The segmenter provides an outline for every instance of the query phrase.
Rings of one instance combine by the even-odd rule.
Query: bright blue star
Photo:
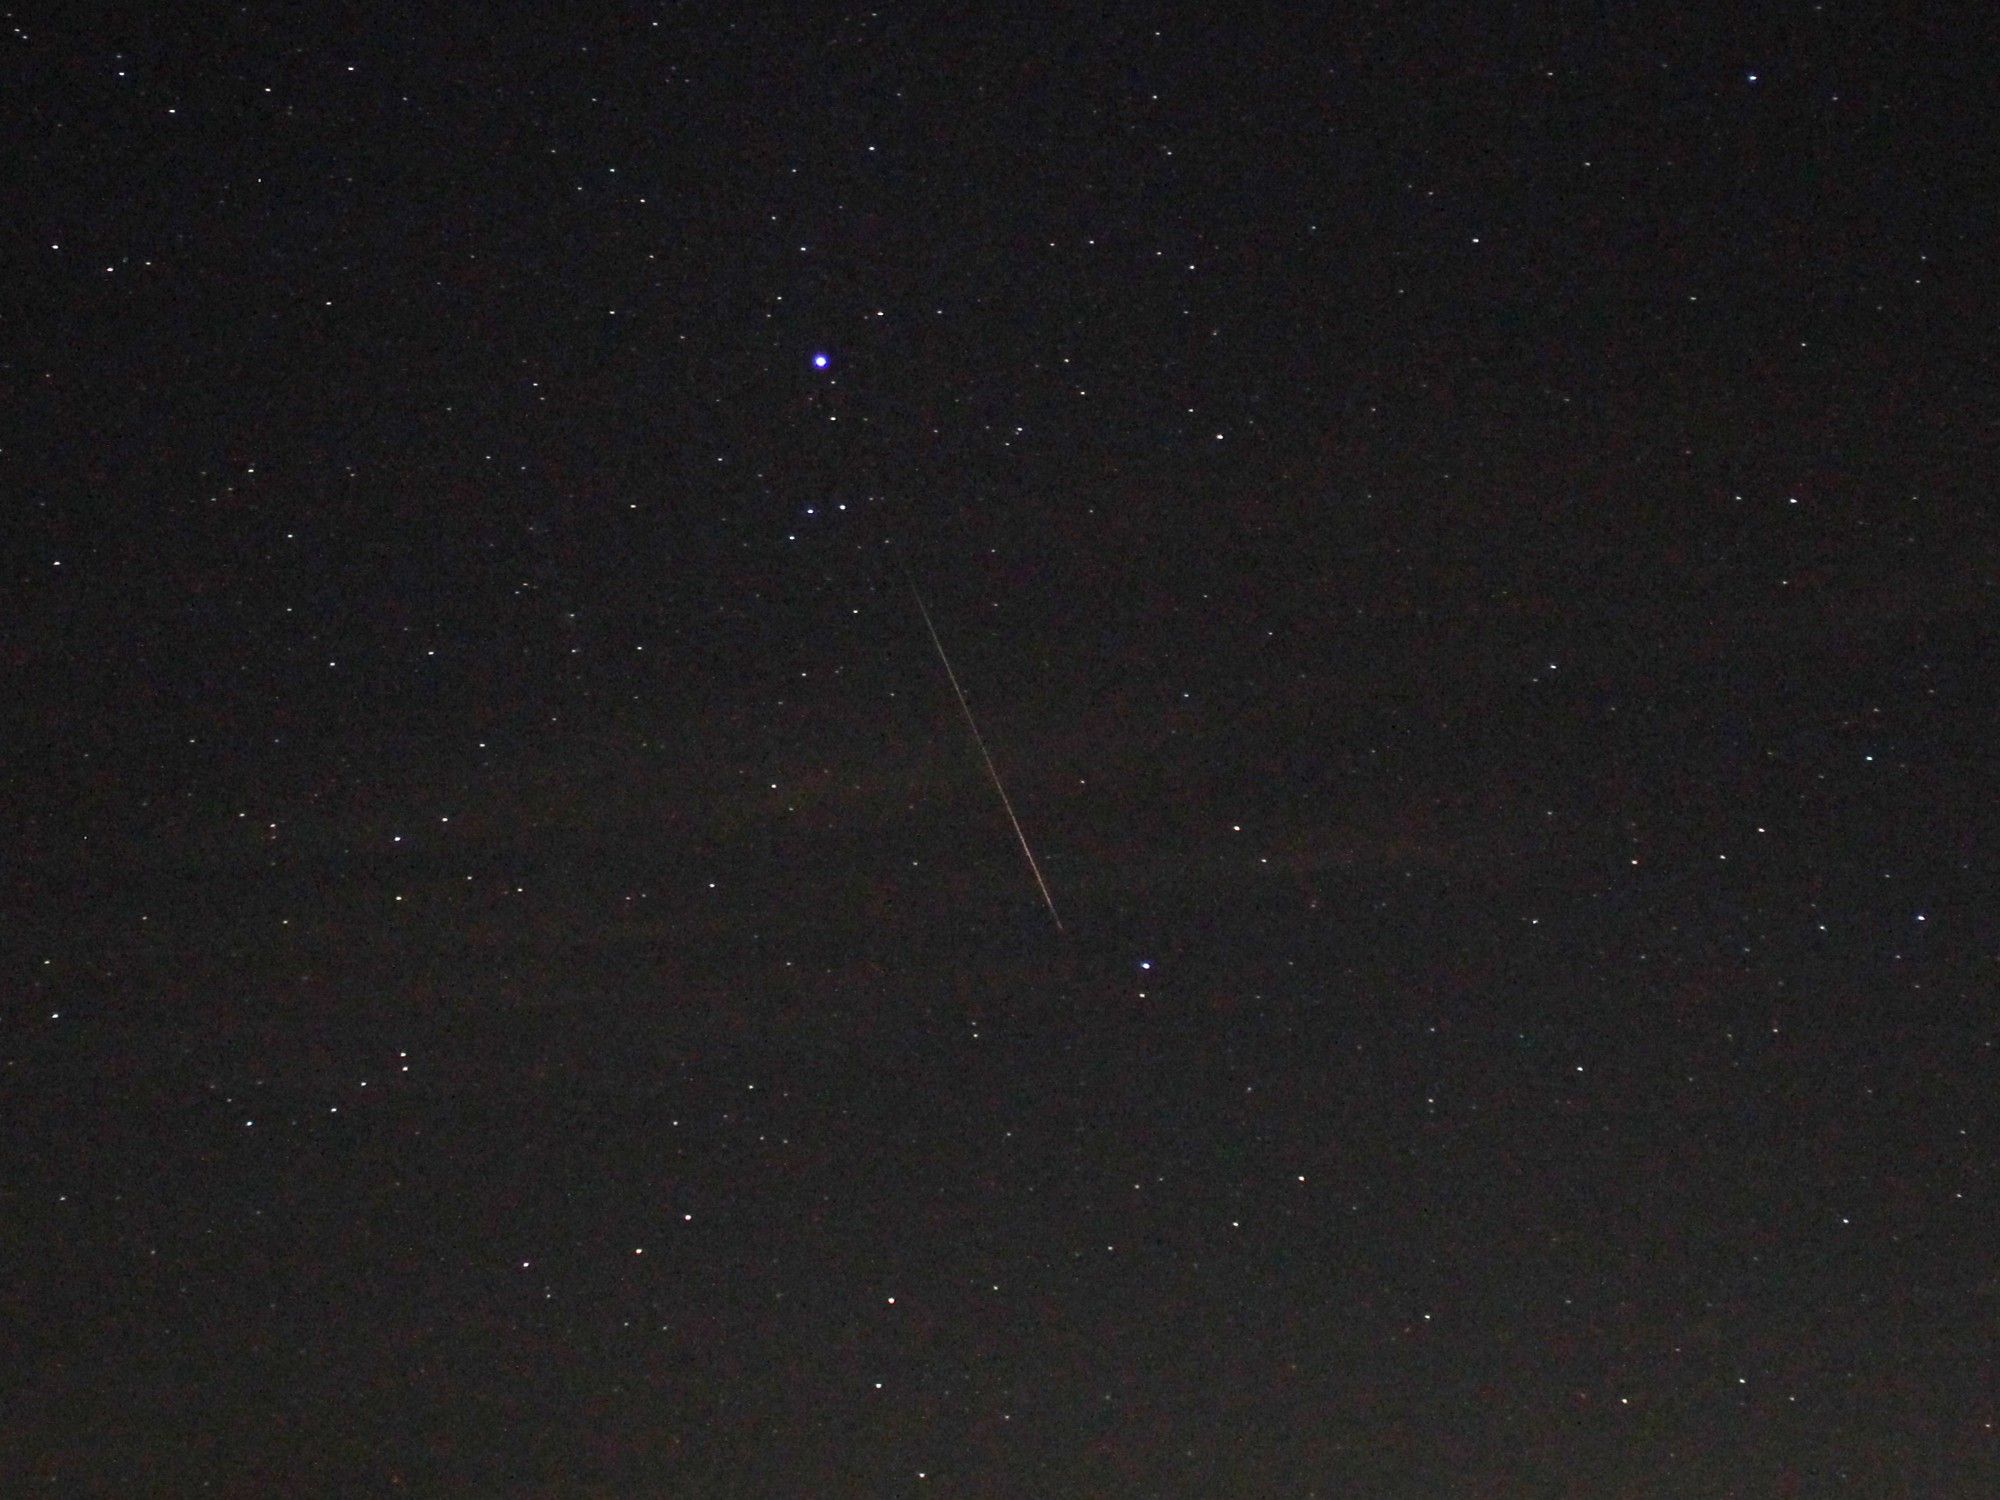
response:
[[[826,369],[829,364],[829,356],[823,352],[812,355],[812,363],[815,369]]]

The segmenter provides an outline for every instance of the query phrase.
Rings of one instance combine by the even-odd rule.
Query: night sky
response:
[[[17,133],[0,192],[0,1493],[755,1497],[1978,1496],[2000,1494],[2000,1010],[1995,321],[1990,62],[1956,30],[1860,6],[1373,6],[1209,13],[546,5],[277,6],[6,22],[0,90]],[[927,607],[1060,915],[1057,929],[926,628]]]

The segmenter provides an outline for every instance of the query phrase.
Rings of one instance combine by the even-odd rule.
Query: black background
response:
[[[1994,1023],[1992,147],[1978,47],[1948,26],[1805,5],[1751,7],[1728,25],[1674,8],[1381,6],[1248,17],[650,7],[314,7],[8,23],[5,301],[0,756],[0,1255],[6,1261],[0,1483],[9,1493],[728,1495],[1990,1495],[1995,1490]],[[1049,921],[904,580],[922,589],[1062,912]]]

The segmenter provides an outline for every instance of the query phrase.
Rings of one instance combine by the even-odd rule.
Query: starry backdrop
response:
[[[621,5],[266,8],[8,20],[4,319],[0,691],[0,1488],[11,1494],[1418,1496],[1990,1495],[1997,1492],[1994,588],[1991,134],[1977,52],[1949,27],[1841,5],[1751,5],[1725,25],[1673,7],[1407,6],[1054,14]],[[1062,914],[1051,923],[923,626],[928,604]]]

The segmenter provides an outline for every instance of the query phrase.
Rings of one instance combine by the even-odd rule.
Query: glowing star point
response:
[[[828,354],[822,352],[815,352],[812,357],[811,363],[815,369],[823,370],[827,368],[830,362]]]

